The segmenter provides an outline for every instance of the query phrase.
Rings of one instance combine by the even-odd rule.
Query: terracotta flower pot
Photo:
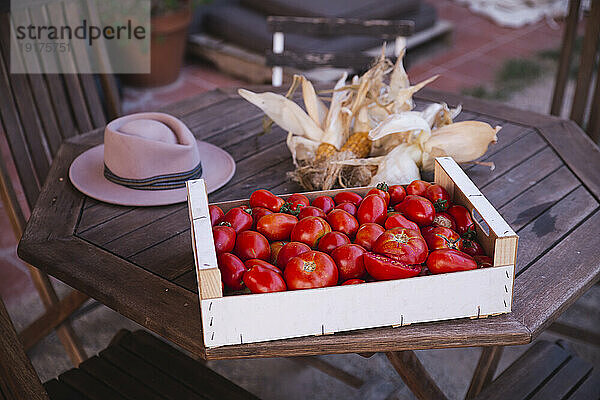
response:
[[[122,75],[123,82],[128,85],[134,86],[151,87],[167,85],[173,82],[178,78],[183,60],[185,50],[188,28],[191,22],[192,14],[189,5],[177,11],[157,16],[151,17],[151,72],[148,74],[128,74]]]

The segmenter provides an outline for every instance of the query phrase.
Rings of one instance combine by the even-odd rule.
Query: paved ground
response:
[[[429,0],[436,6],[441,17],[456,22],[455,45],[448,52],[434,56],[424,63],[414,66],[409,72],[413,82],[436,73],[443,74],[434,86],[451,91],[459,91],[466,88],[488,82],[493,78],[495,69],[507,58],[533,56],[540,50],[558,47],[560,31],[544,22],[517,30],[500,28],[447,0]],[[354,389],[331,378],[319,371],[289,359],[246,360],[210,362],[211,367],[262,397],[269,399],[331,399],[408,399],[413,398],[382,355],[376,355],[368,359],[353,354],[321,357],[367,382],[359,389]],[[42,312],[42,307],[24,266],[17,258],[15,252],[16,243],[3,209],[0,213],[0,294],[5,301],[17,328],[21,329]],[[236,86],[244,84],[223,75],[209,66],[195,63],[186,66],[178,81],[166,87],[150,90],[125,89],[124,113],[142,110],[154,110],[164,104],[222,86]],[[419,357],[450,398],[462,398],[479,355],[479,349],[418,351]],[[90,356],[104,347],[119,328],[138,329],[137,325],[105,307],[90,302],[85,310],[74,318],[73,324]],[[58,341],[55,334],[51,334],[28,353],[42,380],[48,379],[70,367],[70,363]],[[600,286],[597,285],[562,316],[561,320],[597,331],[600,324]],[[547,113],[553,86],[553,79],[550,71],[543,79],[506,100],[510,105]],[[600,366],[600,348],[574,342],[575,349],[585,358]],[[500,369],[510,364],[527,346],[508,348],[502,359]],[[546,333],[541,337],[555,340],[558,336]],[[7,152],[6,146],[0,139],[0,151]],[[63,285],[56,284],[60,292],[66,291]]]

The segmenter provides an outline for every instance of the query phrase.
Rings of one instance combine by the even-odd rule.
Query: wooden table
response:
[[[467,173],[520,236],[512,313],[475,320],[464,319],[391,328],[383,328],[206,349],[203,345],[187,207],[185,203],[164,207],[131,208],[100,203],[79,193],[68,181],[68,166],[79,153],[102,142],[102,131],[98,130],[65,143],[59,152],[19,246],[20,257],[173,342],[206,359],[311,355],[336,353],[387,352],[393,364],[407,382],[411,371],[401,370],[408,364],[419,365],[413,353],[405,350],[457,347],[528,344],[600,277],[600,214],[598,210],[600,194],[600,151],[573,122],[518,110],[496,104],[424,89],[417,98],[419,105],[432,100],[464,105],[459,120],[476,119],[503,126],[498,143],[490,148],[484,159],[496,163],[494,172],[480,165],[467,167]],[[299,187],[285,177],[293,167],[285,142],[285,134],[276,126],[270,134],[261,135],[262,112],[238,97],[234,90],[216,90],[168,107],[165,111],[181,118],[197,136],[230,152],[237,162],[237,171],[230,183],[210,196],[210,202],[244,198],[257,188],[267,188],[277,193],[298,191]],[[412,387],[422,397],[440,394],[426,388]]]

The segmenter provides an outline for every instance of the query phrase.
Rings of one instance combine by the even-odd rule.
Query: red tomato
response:
[[[338,280],[338,271],[334,261],[330,256],[325,253],[317,251],[308,251],[290,260],[285,268],[284,275],[285,280],[289,289],[305,289],[332,286],[337,284]]]
[[[493,265],[493,260],[491,257],[483,255],[478,255],[473,257],[475,261],[476,261],[479,268],[485,268],[492,267]]]
[[[334,208],[335,204],[334,200],[331,197],[327,196],[319,196],[313,200],[312,205],[314,207],[316,207],[324,211],[325,213],[326,214]]]
[[[225,286],[234,290],[241,290],[244,286],[242,279],[243,275],[246,270],[243,262],[236,256],[230,253],[222,253],[217,255],[218,267],[221,273],[221,279]]]
[[[287,198],[287,202],[293,204],[301,204],[304,206],[309,206],[310,203],[308,198],[303,194],[297,193],[291,195]]]
[[[215,226],[219,220],[220,219],[224,216],[224,214],[220,207],[219,207],[215,205],[209,205],[209,212],[211,220],[211,226]]]
[[[303,208],[309,205],[309,201],[307,197],[302,194],[296,193],[288,197],[286,203],[282,207],[280,211],[296,216],[300,213]]]
[[[289,242],[283,241],[275,241],[270,244],[271,253],[271,257],[270,259],[271,263],[276,265],[277,263],[277,258],[279,254],[280,251],[284,245],[288,243]]]
[[[326,215],[324,211],[320,208],[313,206],[306,206],[308,207],[303,207],[298,215],[298,219],[300,220],[310,216],[320,217],[324,219],[326,218]]]
[[[352,203],[350,202],[344,202],[335,206],[335,209],[339,209],[343,210],[347,212],[353,216],[356,216],[357,207]]]
[[[257,223],[263,216],[268,215],[273,213],[273,212],[265,208],[261,207],[256,207],[252,209],[252,215],[253,221],[252,230],[256,230]]]
[[[486,255],[482,247],[477,241],[463,238],[458,242],[458,249],[463,252],[471,256],[479,256]]]
[[[237,237],[234,252],[240,259],[245,260],[256,258],[261,259],[266,261],[270,259],[270,246],[268,240],[260,233],[253,231],[243,231],[237,235]]]
[[[356,193],[348,191],[344,191],[336,194],[334,198],[335,202],[335,204],[340,204],[344,202],[350,202],[354,204],[358,207],[362,201],[363,199],[361,196]]]
[[[247,270],[243,275],[243,281],[246,286],[253,293],[265,293],[286,291],[287,287],[283,278],[279,273],[275,272],[271,269],[260,265],[256,265]]]
[[[236,233],[234,229],[228,226],[216,226],[212,228],[213,232],[213,237],[215,249],[217,254],[222,253],[230,253],[234,249],[236,238]]]
[[[469,255],[458,250],[452,249],[439,249],[441,250],[436,250],[430,253],[426,263],[428,268],[431,273],[436,274],[460,271],[471,270],[477,268],[477,262]]]
[[[377,240],[373,246],[373,252],[383,254],[396,260],[406,264],[420,264],[426,261],[428,250],[427,245],[419,231],[403,228],[393,228],[383,233]]]
[[[318,250],[330,254],[335,249],[340,246],[351,243],[349,238],[344,233],[338,232],[329,232],[322,237],[319,242],[318,246]]]
[[[406,228],[416,230],[420,230],[417,224],[409,220],[400,213],[390,213],[387,218],[384,225],[386,229],[391,229],[397,227]]]
[[[362,247],[355,244],[346,244],[335,249],[331,254],[338,268],[339,278],[342,282],[349,279],[363,277],[365,273],[365,268],[362,255],[367,251]]]
[[[235,207],[228,211],[220,220],[219,224],[224,225],[230,226],[238,233],[252,228],[253,220],[251,214],[252,213],[251,209],[244,207]]]
[[[406,189],[406,193],[407,195],[411,195],[424,196],[426,190],[431,184],[427,182],[420,180],[416,180],[407,185]]]
[[[361,279],[350,279],[341,284],[342,285],[351,285],[365,283],[365,281]]]
[[[436,184],[428,186],[425,192],[425,197],[431,201],[435,208],[437,212],[442,212],[448,209],[451,204],[450,196],[446,190],[440,185]]]
[[[390,194],[388,191],[388,186],[384,181],[383,183],[379,183],[376,187],[370,190],[367,194],[367,196],[373,194],[379,195],[383,197],[386,202],[386,207],[389,206],[390,200]]]
[[[333,209],[327,216],[327,220],[332,230],[344,233],[349,237],[354,237],[359,227],[358,221],[349,213],[343,210],[339,209]]]
[[[390,195],[390,203],[391,205],[395,205],[403,201],[406,196],[406,192],[403,186],[401,185],[393,185],[388,187],[388,192]]]
[[[307,217],[300,220],[295,226],[291,233],[291,240],[304,243],[308,245],[312,248],[316,248],[321,237],[325,235],[326,233],[331,232],[331,228],[327,222],[323,218],[317,217]]]
[[[354,243],[359,245],[366,249],[366,250],[371,251],[373,245],[376,241],[386,230],[380,225],[375,223],[366,223],[361,225],[360,225],[355,238]]]
[[[468,209],[463,206],[459,205],[452,205],[446,212],[451,216],[452,216],[456,224],[457,231],[461,236],[466,237],[471,239],[475,237],[475,227],[470,213]]]
[[[249,201],[251,208],[257,207],[261,207],[266,208],[274,212],[279,212],[285,201],[279,197],[275,195],[269,191],[264,189],[260,189],[253,192],[250,197]]]
[[[422,268],[421,265],[409,265],[391,258],[377,254],[367,252],[363,256],[364,264],[367,271],[371,276],[377,280],[388,280],[408,278],[416,276],[420,273]]]
[[[285,240],[289,239],[290,235],[298,220],[295,216],[283,213],[274,213],[264,216],[258,221],[256,230],[264,235],[269,241]]]
[[[425,240],[430,251],[446,248],[458,249],[459,247],[460,236],[454,231],[448,228],[442,227],[432,227],[434,228],[422,231],[422,235]]]
[[[297,242],[289,242],[281,248],[277,257],[276,264],[281,270],[284,270],[289,260],[303,253],[307,252],[311,250],[309,246],[303,243]]]
[[[440,226],[444,227],[449,228],[455,231],[457,230],[456,225],[454,218],[445,212],[437,212],[435,215],[434,220],[432,224],[434,226]]]
[[[432,224],[435,214],[435,209],[432,203],[427,199],[423,197],[415,195],[408,195],[405,200],[394,207],[395,210],[401,212],[405,217],[421,226],[427,226]]]
[[[245,261],[244,264],[247,270],[249,270],[253,267],[258,266],[269,269],[279,274],[283,274],[281,270],[275,266],[263,260],[257,259],[251,259]]]
[[[383,224],[387,216],[387,206],[384,199],[380,196],[376,195],[370,195],[365,197],[358,208],[357,213],[357,217],[358,221],[361,225],[365,223],[374,222],[374,223]]]

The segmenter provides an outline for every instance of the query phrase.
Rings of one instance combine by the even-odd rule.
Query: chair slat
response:
[[[561,399],[570,393],[571,389],[577,385],[581,381],[589,374],[593,367],[590,363],[578,357],[574,357],[569,360],[537,393],[530,400],[540,400],[552,398],[557,398]]]
[[[311,36],[336,36],[349,35],[372,36],[378,37],[384,39],[394,39],[399,36],[408,36],[412,34],[414,30],[414,21],[406,20],[367,20],[347,18],[324,18],[302,17],[274,16],[267,17],[267,25],[270,32],[296,33]]]
[[[600,1],[596,0],[591,2],[591,7],[590,14],[587,18],[585,30],[583,46],[581,54],[581,60],[578,72],[576,86],[570,118],[580,126],[584,126],[584,118],[587,104],[588,104],[590,84],[592,78],[597,51],[600,32]]]
[[[589,400],[593,399],[597,400],[600,399],[600,368],[595,368],[584,380],[567,399],[572,400]]]
[[[593,141],[600,144],[600,112],[597,110],[600,110],[600,63],[596,73],[596,84],[592,100],[590,117],[586,131]]]
[[[566,85],[568,80],[571,63],[574,44],[577,32],[577,26],[579,18],[580,0],[571,0],[569,4],[569,12],[566,21],[565,31],[563,35],[558,71],[556,77],[554,92],[550,112],[553,115],[560,115],[563,103],[563,99]]]
[[[44,386],[51,400],[90,400],[86,396],[67,385],[58,381],[57,379],[53,379],[53,380],[46,382]]]
[[[103,383],[97,380],[82,370],[80,369],[72,369],[67,371],[59,376],[59,381],[62,382],[80,392],[85,394],[85,397],[91,400],[104,400],[108,399],[115,400],[128,400],[116,391],[110,388]]]

